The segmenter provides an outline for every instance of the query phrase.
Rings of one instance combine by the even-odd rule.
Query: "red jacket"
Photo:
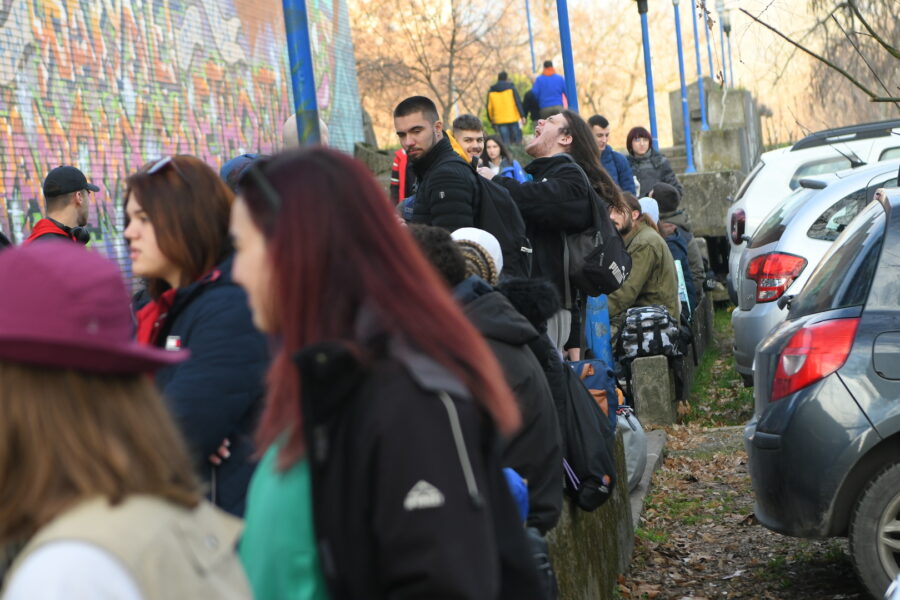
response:
[[[47,218],[43,218],[35,224],[30,235],[25,241],[23,245],[29,244],[39,238],[46,236],[54,236],[60,238],[66,238],[76,243],[75,237],[64,230],[54,222]]]

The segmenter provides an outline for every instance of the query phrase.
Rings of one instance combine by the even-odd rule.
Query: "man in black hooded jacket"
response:
[[[455,152],[445,134],[434,103],[426,97],[415,96],[403,100],[394,110],[394,123],[399,140],[413,166],[418,183],[410,222],[441,227],[449,231],[474,225],[477,184],[476,175],[472,167]]]
[[[502,465],[513,469],[527,481],[529,500],[528,526],[536,528],[543,536],[556,525],[562,510],[563,475],[561,437],[556,405],[542,367],[530,348],[531,344],[539,341],[540,335],[531,323],[515,309],[507,298],[477,276],[466,277],[466,260],[448,233],[432,227],[411,227],[410,231],[429,260],[453,290],[454,295],[468,318],[485,339],[497,358],[522,414],[522,426],[518,433],[505,443],[502,453]]]

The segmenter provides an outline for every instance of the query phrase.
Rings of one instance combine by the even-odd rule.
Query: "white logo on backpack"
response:
[[[445,499],[441,491],[431,484],[421,479],[412,487],[405,497],[403,505],[405,510],[409,511],[432,508],[437,508],[444,505]]]

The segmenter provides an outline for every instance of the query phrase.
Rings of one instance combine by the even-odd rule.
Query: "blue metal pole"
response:
[[[530,13],[530,4],[529,0],[525,0],[526,13],[528,30],[530,51],[532,68],[531,72],[534,73],[537,71],[536,66],[533,35],[532,27],[532,23]]]
[[[694,0],[691,0],[691,9],[693,20],[693,28],[696,64],[698,80],[697,81],[700,107],[701,111],[701,130],[708,131],[709,127],[707,119],[707,109],[705,99],[705,87],[703,79],[701,58],[700,53],[700,39],[698,33],[697,8],[694,4]]]
[[[568,15],[566,0],[557,0],[558,24],[559,22],[561,49],[565,74],[566,94],[568,101],[568,108],[574,111],[578,112],[578,104],[575,74]]]
[[[721,55],[722,74],[723,80],[723,85],[727,86],[728,82],[726,66],[725,38],[721,15],[719,16]]]
[[[703,8],[703,27],[705,32],[705,36],[708,60],[710,76],[715,81],[715,73],[711,45],[707,11],[704,3]]]
[[[685,173],[695,173],[696,171],[693,160],[692,143],[689,111],[682,42],[679,7],[679,0],[673,0],[673,5],[674,9],[678,60],[679,66],[681,95],[685,144],[685,149],[687,161]]]
[[[283,0],[283,8],[295,112],[297,120],[298,139],[301,144],[317,144],[320,140],[319,121],[312,55],[310,47],[309,30],[305,0]]]
[[[639,13],[641,20],[643,52],[645,71],[645,75],[648,99],[648,106],[652,143],[652,147],[658,151],[658,138],[655,107],[655,103],[650,52],[649,33],[647,13],[648,9],[648,4],[647,0],[637,0]]]

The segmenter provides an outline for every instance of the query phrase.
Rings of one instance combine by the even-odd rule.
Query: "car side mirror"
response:
[[[791,305],[794,295],[783,295],[778,299],[777,304],[780,309],[790,309]]]

